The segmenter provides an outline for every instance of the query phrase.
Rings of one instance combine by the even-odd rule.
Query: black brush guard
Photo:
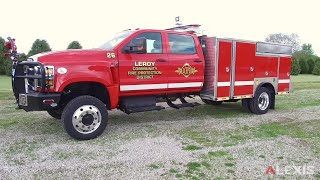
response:
[[[18,101],[19,95],[19,94],[24,93],[28,93],[33,91],[34,90],[29,87],[29,84],[25,84],[29,81],[28,80],[32,79],[33,80],[38,79],[40,83],[40,88],[41,88],[40,92],[43,93],[45,92],[46,88],[46,83],[45,68],[41,63],[37,62],[29,62],[25,61],[21,62],[18,62],[14,65],[13,66],[14,71],[13,76],[13,80],[12,78],[13,84],[12,88],[13,88],[14,95]],[[33,68],[36,66],[40,67],[40,71],[41,75],[36,75],[28,74],[28,72],[25,72],[24,66],[28,66],[26,67],[35,69]]]
[[[32,62],[24,61],[20,62],[13,63],[12,84],[13,92],[15,97],[18,104],[18,107],[27,111],[33,111],[46,110],[56,108],[60,99],[61,93],[51,93],[45,92],[48,88],[46,84],[47,79],[45,73],[46,69],[41,63],[37,62]],[[23,106],[19,101],[22,95],[27,101]],[[39,74],[36,74],[34,70],[36,66],[40,68]],[[54,103],[50,104],[45,103],[46,100],[53,100]],[[34,82],[33,87],[29,84],[30,80]],[[36,85],[35,80],[38,80],[39,86]],[[33,71],[29,72],[33,69]]]

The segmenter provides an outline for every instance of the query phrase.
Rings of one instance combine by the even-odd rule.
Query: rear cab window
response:
[[[186,35],[169,33],[168,35],[170,48],[172,54],[197,54],[195,42],[193,37],[189,35]]]

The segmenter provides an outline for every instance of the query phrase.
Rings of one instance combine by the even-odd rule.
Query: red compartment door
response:
[[[256,49],[256,45],[255,43],[245,42],[236,42],[236,55],[234,71],[234,89],[233,96],[253,95],[254,85],[254,74],[255,69],[254,64]]]
[[[232,41],[228,40],[219,40],[218,43],[218,60],[217,83],[216,98],[219,100],[228,100],[230,95],[231,76],[230,75],[231,71],[232,51]]]
[[[280,57],[279,77],[278,86],[278,92],[289,92],[290,88],[290,79],[291,61],[291,57]]]

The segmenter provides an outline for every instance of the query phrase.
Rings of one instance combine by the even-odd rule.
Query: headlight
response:
[[[54,87],[54,66],[45,66],[45,71],[46,81],[46,85],[51,89],[55,88]]]

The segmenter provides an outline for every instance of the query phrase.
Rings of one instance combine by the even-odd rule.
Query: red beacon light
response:
[[[12,59],[12,60],[16,61],[19,55],[17,52],[17,48],[15,44],[15,39],[10,37],[6,38],[9,40],[4,43],[4,48],[9,51],[11,52],[9,53],[4,53],[4,56],[7,57],[11,57]]]
[[[11,50],[12,48],[11,42],[6,42],[5,41],[4,46],[6,50]]]

